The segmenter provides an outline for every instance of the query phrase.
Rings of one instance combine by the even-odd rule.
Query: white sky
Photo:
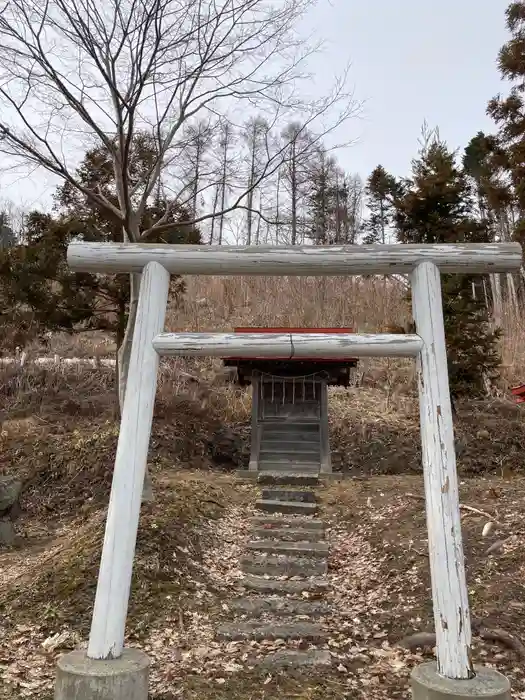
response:
[[[331,79],[350,60],[352,64],[350,78],[357,99],[365,102],[361,117],[346,126],[345,139],[358,139],[358,143],[338,154],[341,165],[350,172],[358,172],[364,179],[379,162],[395,176],[409,175],[411,159],[416,155],[422,123],[426,120],[430,127],[438,126],[442,137],[454,148],[463,147],[478,130],[490,131],[495,128],[485,113],[487,101],[499,91],[506,92],[507,88],[500,80],[496,67],[497,52],[507,37],[504,24],[504,13],[509,0],[442,0],[438,3],[421,0],[321,0],[306,19],[307,28],[329,43],[324,53],[314,59],[315,85],[321,95],[329,86]],[[0,200],[9,199],[25,207],[48,204],[56,182],[40,171],[23,177],[10,174],[0,174]]]
[[[506,40],[505,13],[509,0],[442,0],[438,3],[427,0],[332,0],[315,9],[310,19],[330,43],[329,55],[317,70],[326,72],[337,65],[339,56],[348,56],[352,63],[352,76],[356,96],[365,102],[362,120],[356,126],[360,142],[339,156],[342,166],[365,177],[379,162],[397,177],[409,174],[411,159],[416,155],[422,123],[426,120],[430,127],[438,126],[442,137],[454,148],[464,147],[478,130],[493,131],[495,126],[485,113],[488,100],[500,91],[505,93],[508,87],[500,80],[496,65],[498,51]]]

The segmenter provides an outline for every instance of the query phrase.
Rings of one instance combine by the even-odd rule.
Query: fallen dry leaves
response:
[[[432,650],[413,652],[396,645],[404,634],[428,628],[430,591],[428,587],[425,527],[420,505],[403,494],[410,487],[400,478],[397,482],[379,478],[367,490],[350,481],[326,489],[323,495],[327,540],[330,544],[329,577],[332,586],[327,598],[334,611],[322,620],[331,633],[326,644],[317,647],[331,651],[332,668],[322,672],[341,689],[340,697],[386,699],[391,697],[408,698],[409,676],[414,665],[432,657]],[[201,525],[202,543],[207,543],[200,560],[192,562],[192,587],[177,602],[165,601],[170,612],[139,643],[151,658],[151,697],[180,696],[191,678],[203,678],[212,692],[251,672],[256,660],[281,647],[305,649],[304,642],[218,642],[214,635],[218,623],[233,618],[227,602],[244,591],[238,561],[249,533],[249,517],[254,513],[253,506],[231,502],[219,519]],[[46,634],[37,626],[24,625],[0,630],[0,678],[14,690],[13,698],[45,699],[52,688],[57,655],[69,649],[86,646],[86,639],[79,637],[73,626]],[[504,557],[511,561],[519,552],[520,538],[510,534],[519,523],[519,501],[510,508],[510,500],[498,499],[497,515],[503,524],[482,535],[486,518],[470,511],[463,516],[468,540],[471,530],[477,532],[483,554],[492,541],[505,535]],[[476,640],[476,660],[496,667],[511,678],[515,699],[525,699],[524,675],[511,651]],[[487,558],[483,571],[470,567],[471,596],[477,605],[476,591],[501,574],[501,561]],[[270,693],[280,675],[269,672],[260,681]],[[189,552],[172,552],[174,576]],[[232,480],[231,488],[254,490]],[[136,645],[135,630],[130,629],[130,645]],[[354,499],[350,508],[344,499]]]

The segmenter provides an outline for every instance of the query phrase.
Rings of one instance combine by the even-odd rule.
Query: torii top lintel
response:
[[[93,243],[78,242],[69,244],[67,258],[72,271],[110,273],[141,272],[149,262],[157,262],[172,274],[225,275],[285,275],[308,276],[387,274],[409,274],[419,263],[432,262],[444,273],[460,273],[477,274],[518,271],[522,263],[522,249],[519,243],[465,243],[417,245],[409,244],[386,245],[306,246],[227,246],[127,243]]]

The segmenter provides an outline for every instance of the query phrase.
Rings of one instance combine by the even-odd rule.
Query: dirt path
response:
[[[331,633],[326,646],[333,659],[331,670],[295,673],[258,672],[249,668],[246,642],[216,642],[215,629],[224,616],[224,606],[238,591],[241,574],[238,561],[246,540],[249,515],[253,515],[257,489],[226,475],[164,472],[157,480],[158,499],[142,516],[129,625],[129,644],[143,647],[152,658],[151,700],[221,700],[232,697],[271,700],[286,697],[314,700],[408,697],[408,678],[413,665],[433,656],[432,649],[401,649],[397,643],[408,634],[432,628],[425,526],[420,478],[384,477],[335,484],[319,490],[330,549],[329,568],[334,613],[329,621]],[[20,522],[28,532],[41,532],[41,542],[33,540],[29,550],[13,550],[0,556],[0,613],[0,679],[11,688],[9,700],[50,700],[56,656],[63,651],[86,642],[98,557],[103,513],[98,512],[70,522],[50,541],[44,540],[44,523]],[[479,479],[462,483],[462,503],[490,515],[501,524],[484,538],[481,533],[489,518],[470,509],[462,512],[472,614],[520,638],[525,638],[525,557],[522,546],[525,480]],[[523,659],[503,645],[474,637],[475,662],[493,665],[511,679],[515,699],[525,698]],[[60,588],[80,567],[75,553],[80,537],[85,563],[72,588]],[[499,543],[490,555],[486,551]],[[75,612],[74,602],[83,612]]]

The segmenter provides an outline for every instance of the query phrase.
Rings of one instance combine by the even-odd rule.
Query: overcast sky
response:
[[[493,124],[485,113],[488,100],[497,93],[509,89],[500,80],[496,65],[498,51],[507,38],[504,12],[509,3],[505,0],[359,0],[327,0],[323,7],[319,6],[310,18],[330,43],[330,66],[337,66],[338,56],[348,55],[352,62],[352,75],[356,96],[365,101],[363,117],[358,127],[359,143],[340,156],[341,163],[365,177],[379,162],[398,177],[409,173],[411,160],[417,152],[420,129],[425,119],[431,127],[438,126],[442,137],[454,148],[463,147],[478,130],[493,130]]]
[[[379,162],[396,176],[409,175],[411,160],[417,152],[420,129],[425,119],[431,127],[438,126],[442,135],[453,148],[463,147],[477,131],[494,129],[485,112],[487,101],[498,92],[508,88],[500,82],[496,66],[497,52],[506,39],[504,15],[508,0],[412,0],[321,0],[306,20],[308,27],[327,40],[328,45],[323,54],[315,59],[316,84],[323,93],[323,80],[328,82],[350,59],[352,63],[350,78],[357,99],[364,102],[361,118],[348,125],[348,138],[358,138],[357,143],[339,155],[341,165],[365,178]],[[26,207],[47,203],[56,183],[41,173],[36,176],[20,178],[0,174],[0,198],[13,200]]]

